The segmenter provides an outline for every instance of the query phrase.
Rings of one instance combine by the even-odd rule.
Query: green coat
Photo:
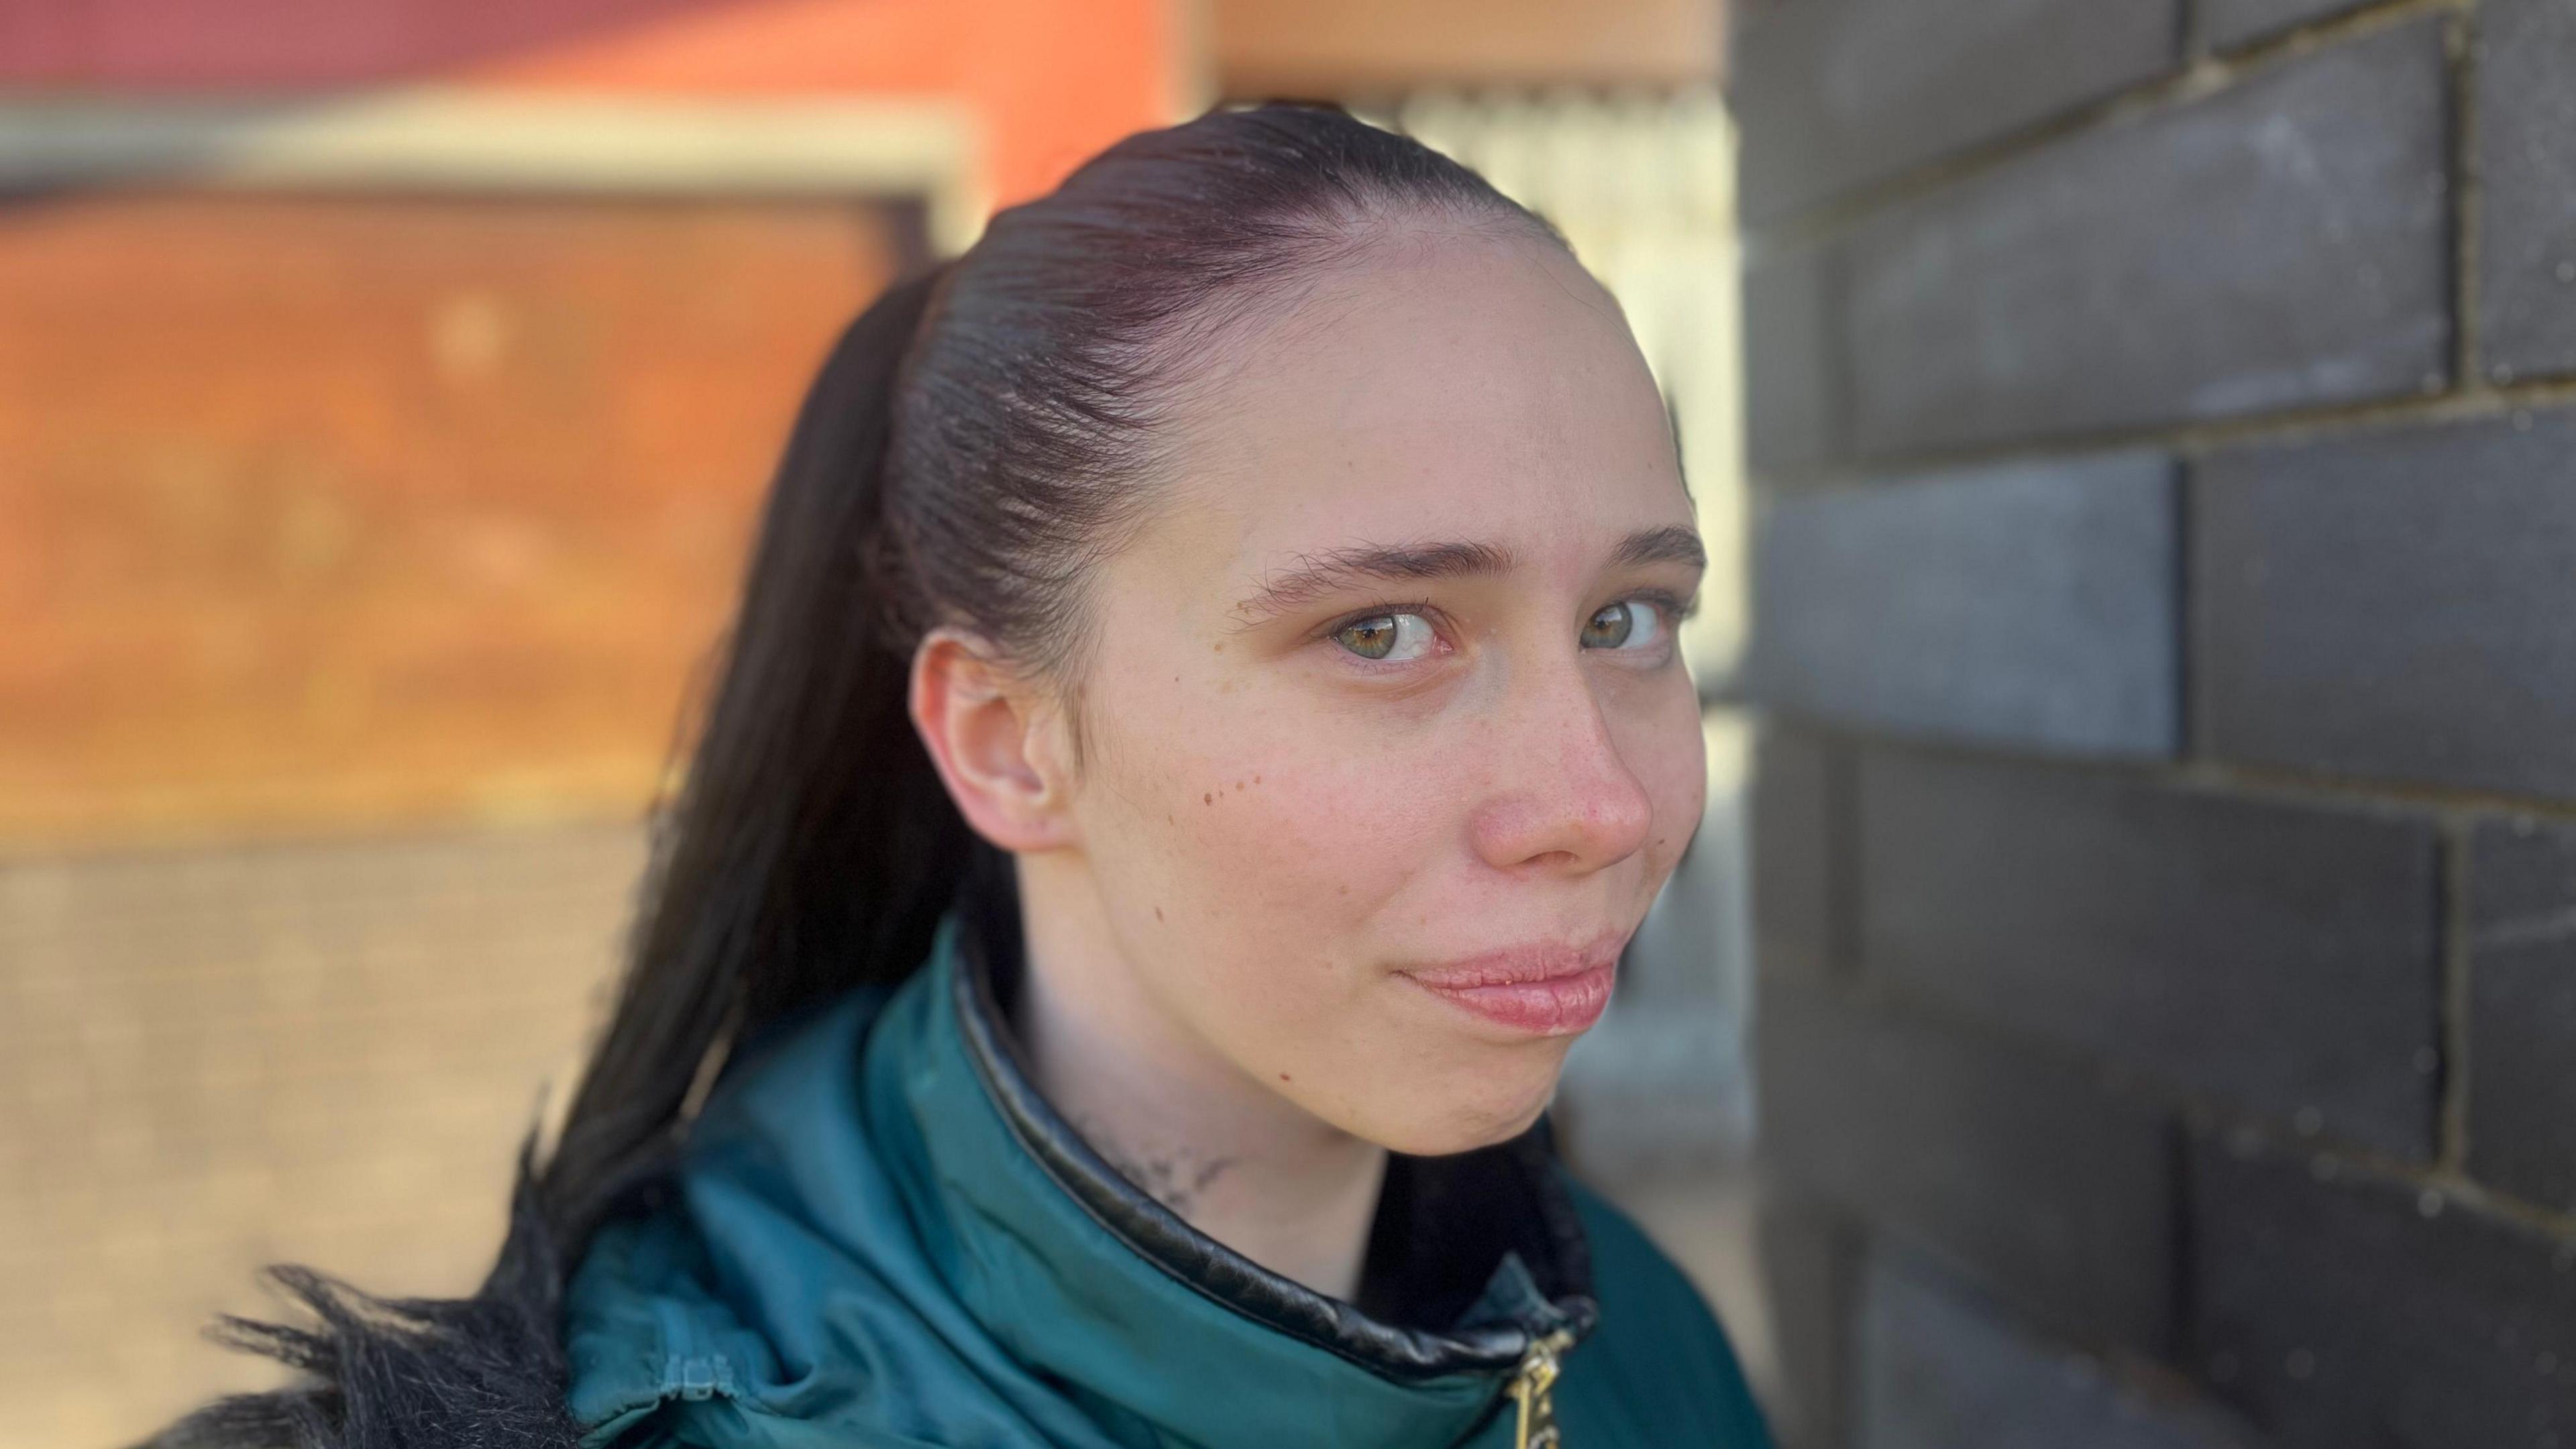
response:
[[[678,1190],[650,1211],[615,1219],[597,1233],[568,1285],[569,1406],[591,1449],[812,1449],[907,1445],[1169,1449],[1173,1446],[1510,1446],[1517,1426],[1509,1389],[1534,1340],[1573,1337],[1551,1396],[1558,1426],[1570,1449],[1769,1449],[1767,1434],[1725,1336],[1694,1289],[1627,1219],[1558,1169],[1538,1133],[1455,1158],[1395,1158],[1372,1239],[1370,1273],[1400,1280],[1411,1303],[1394,1322],[1268,1273],[1187,1226],[1102,1163],[1035,1093],[1009,1040],[983,935],[950,913],[925,966],[897,989],[860,989],[739,1049],[694,1127]]]

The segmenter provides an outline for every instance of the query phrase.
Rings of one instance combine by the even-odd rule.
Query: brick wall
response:
[[[269,1386],[283,1377],[269,1362],[217,1349],[199,1336],[218,1310],[273,1318],[285,1310],[252,1276],[265,1262],[302,1261],[380,1293],[450,1295],[472,1290],[500,1239],[515,1150],[546,1094],[560,1107],[609,986],[646,844],[641,828],[604,823],[0,859],[0,1283],[0,1388],[12,1449],[126,1444],[216,1392]]]
[[[1733,39],[1742,158],[1749,456],[1756,476],[1752,646],[1741,684],[1765,713],[1753,784],[1762,1134],[1772,1189],[1765,1239],[1792,1431],[1809,1447],[2576,1446],[2576,3],[2566,0],[1752,0]]]
[[[303,832],[370,833],[414,823],[633,816],[661,779],[690,672],[723,628],[759,498],[802,391],[836,332],[917,249],[911,210],[843,200],[229,193],[182,188],[78,190],[0,208],[0,619],[0,844],[29,851]]]

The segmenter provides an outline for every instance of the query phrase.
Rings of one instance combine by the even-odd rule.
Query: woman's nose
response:
[[[1489,743],[1490,793],[1472,818],[1476,849],[1489,864],[1505,870],[1538,866],[1578,875],[1601,869],[1639,850],[1652,826],[1652,799],[1623,756],[1616,735],[1579,663],[1555,668],[1508,699],[1495,718]]]

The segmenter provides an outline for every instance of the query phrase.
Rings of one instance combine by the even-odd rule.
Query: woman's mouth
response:
[[[1582,950],[1538,944],[1400,972],[1432,995],[1492,1023],[1532,1035],[1570,1035],[1586,1030],[1600,1019],[1613,992],[1619,954],[1626,940],[1624,933]]]

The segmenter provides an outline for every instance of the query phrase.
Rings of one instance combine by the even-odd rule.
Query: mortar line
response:
[[[1750,699],[1742,707],[1801,732],[1834,738],[1852,752],[1891,752],[1926,758],[1978,763],[2019,765],[2042,771],[2081,773],[2162,786],[2312,806],[2415,817],[2437,816],[2445,810],[2468,816],[2515,815],[2550,821],[2576,821],[2576,795],[2534,796],[2495,790],[2301,770],[2283,766],[2201,757],[2088,755],[2035,748],[2022,741],[1889,733],[1864,723],[1810,713],[1775,702]]]
[[[2469,906],[2473,885],[2470,854],[2473,824],[2455,812],[2446,812],[2441,822],[2440,961],[2439,986],[2440,1061],[2437,1167],[2467,1177],[2469,1095],[2472,1066],[2470,1055],[2471,964]]]
[[[2130,429],[2106,429],[1861,459],[1844,459],[1828,468],[1762,477],[1759,490],[1769,494],[1806,493],[1851,486],[1881,486],[1889,478],[2058,461],[2104,453],[2152,450],[2170,452],[2189,460],[2240,446],[2296,442],[2347,435],[2350,430],[2493,419],[2576,404],[2576,377],[2514,382],[2508,385],[2477,382],[2433,393],[2313,406],[2237,418]]]
[[[2478,260],[2483,231],[2483,180],[2478,160],[2477,90],[2478,86],[2476,10],[2463,8],[2446,23],[2445,40],[2451,69],[2449,164],[2452,180],[2452,234],[2455,387],[2472,388],[2491,381],[2481,367],[2482,333],[2479,312],[2480,274]]]
[[[2207,10],[2208,0],[2177,0],[2178,28],[2177,51],[2186,69],[2196,66],[2211,54]]]
[[[2016,1024],[1904,984],[1881,979],[1828,995],[1845,1009],[1940,1033],[1971,1048],[1996,1048],[2089,1084],[2106,1098],[2172,1116],[2187,1138],[2212,1143],[2225,1152],[2241,1141],[2277,1159],[2315,1163],[2322,1158],[2385,1183],[2429,1191],[2482,1214],[2540,1232],[2576,1249],[2576,1209],[2561,1209],[2503,1193],[2435,1157],[2420,1160],[2337,1136],[2307,1136],[2292,1124],[2257,1107],[2192,1086],[2156,1066],[2112,1057],[2089,1045]]]

